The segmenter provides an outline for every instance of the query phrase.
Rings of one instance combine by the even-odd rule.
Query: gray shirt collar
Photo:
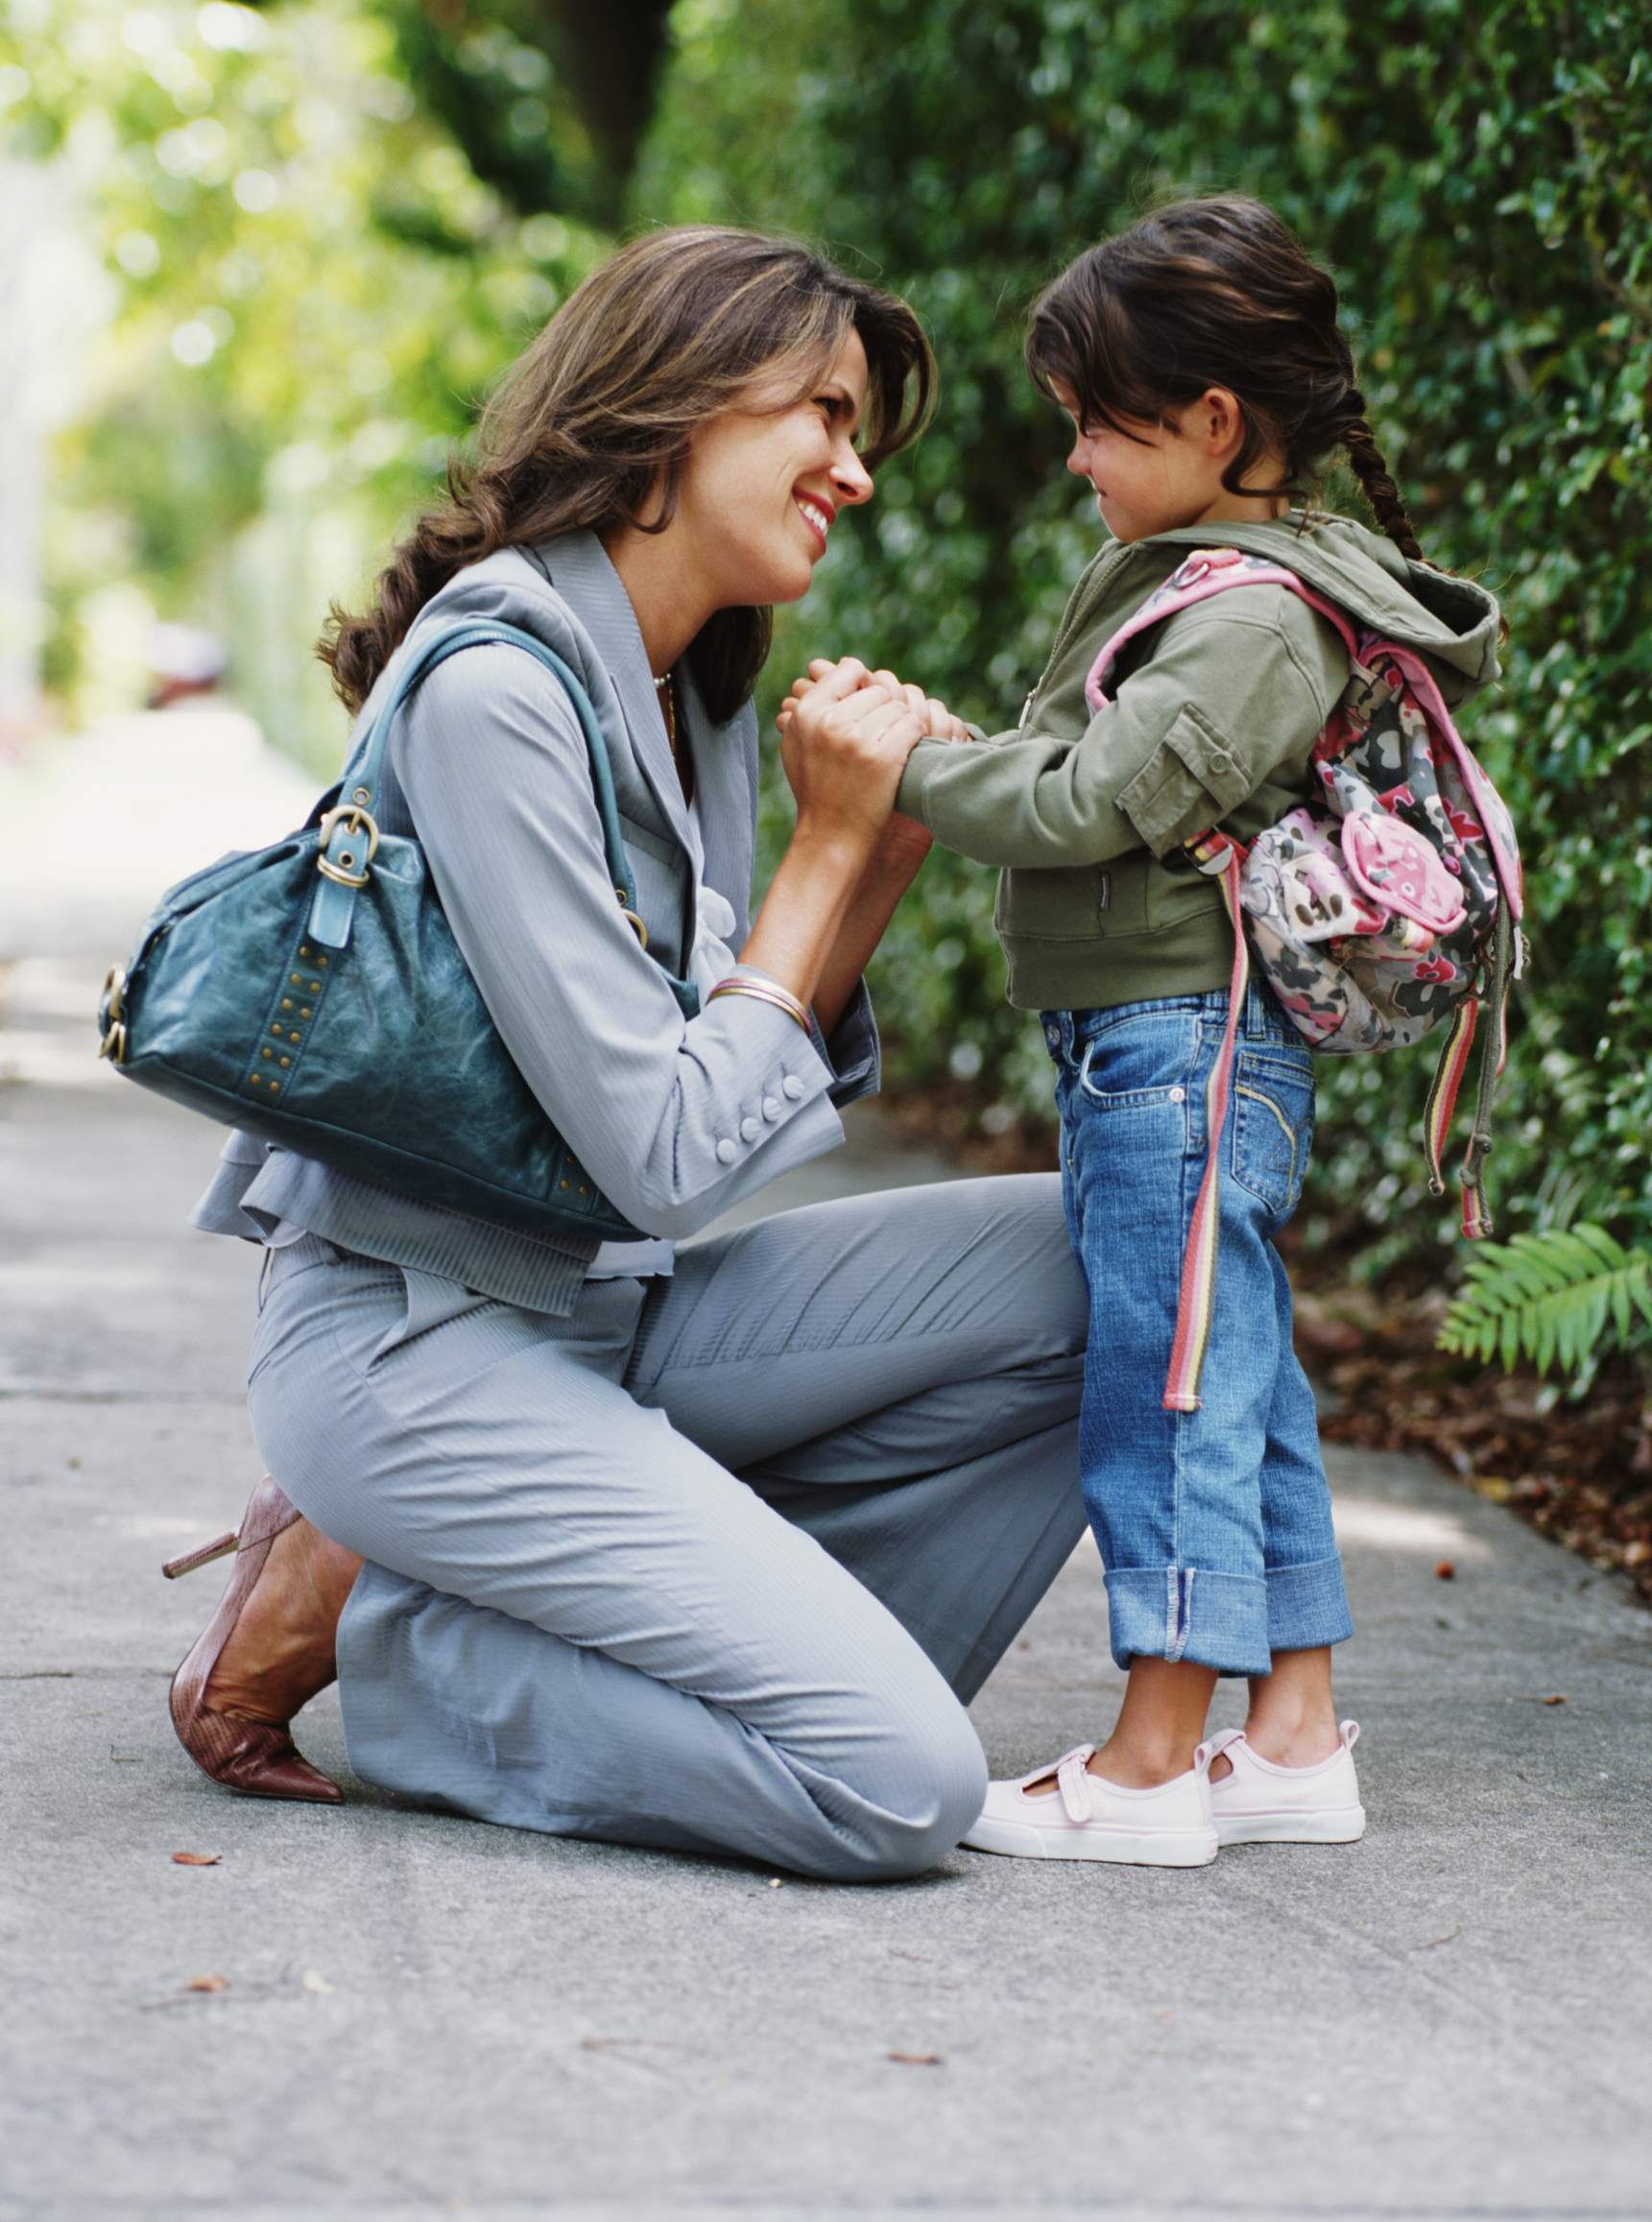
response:
[[[744,727],[751,713],[744,709],[725,727],[713,723],[687,670],[679,673],[678,699],[693,753],[698,811],[689,813],[667,740],[647,655],[629,597],[596,533],[581,531],[520,551],[564,601],[587,631],[613,682],[636,763],[646,778],[662,819],[693,860],[696,875],[727,896],[743,916],[751,890],[738,881],[749,872],[749,821],[754,805]]]
[[[583,531],[521,550],[583,624],[612,681],[636,763],[646,778],[661,817],[693,860],[697,878],[706,876],[706,859],[695,814],[689,812],[671,753],[650,665],[633,607],[613,565],[595,532]],[[690,725],[691,746],[700,737]]]

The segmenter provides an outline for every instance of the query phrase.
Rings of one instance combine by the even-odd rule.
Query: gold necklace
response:
[[[657,698],[663,715],[670,752],[675,762],[678,751],[677,720],[673,676],[669,670],[664,676],[656,680]]]

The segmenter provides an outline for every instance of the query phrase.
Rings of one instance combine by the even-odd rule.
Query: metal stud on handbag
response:
[[[513,1062],[455,943],[416,839],[380,834],[372,816],[392,722],[412,689],[445,657],[477,645],[505,644],[534,656],[568,693],[586,739],[611,874],[620,908],[647,945],[621,836],[608,750],[589,697],[566,663],[532,634],[495,620],[464,620],[417,640],[332,788],[301,830],[260,851],[232,854],[170,889],[145,925],[127,966],[110,971],[99,1011],[102,1052],[124,1076],[204,1115],[403,1195],[528,1233],[582,1240],[640,1238],[576,1159]],[[693,985],[667,975],[686,1016],[699,1010]]]

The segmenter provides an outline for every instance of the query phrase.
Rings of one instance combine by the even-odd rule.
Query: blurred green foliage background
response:
[[[359,596],[385,544],[526,335],[623,227],[706,216],[798,231],[914,299],[934,334],[945,385],[930,434],[883,471],[873,509],[842,522],[808,602],[783,619],[763,708],[807,653],[851,651],[897,667],[992,729],[1013,724],[1100,526],[1063,465],[1062,422],[1025,381],[1018,341],[1031,297],[1075,251],[1159,198],[1232,186],[1266,197],[1337,272],[1377,430],[1431,556],[1494,586],[1512,624],[1506,681],[1468,726],[1521,824],[1537,960],[1520,994],[1493,1177],[1504,1225],[1652,1224],[1652,1015],[1645,1001],[1652,845],[1645,743],[1652,734],[1652,568],[1647,383],[1652,365],[1652,64],[1640,0],[331,0],[261,9],[0,0],[0,93],[11,148],[69,179],[116,290],[58,459],[50,555],[52,675],[65,693],[89,683],[88,640],[114,591],[228,631],[238,689],[278,742],[321,766],[336,754],[343,724],[303,655],[329,595]],[[1048,1078],[1038,1027],[1004,1005],[988,872],[937,854],[880,953],[875,984],[896,1084],[940,1090],[990,1135],[1048,1119]],[[1325,1062],[1309,1236],[1362,1244],[1368,1272],[1449,1236],[1456,1223],[1422,1187],[1416,1134],[1430,1054]],[[785,797],[776,789],[765,833],[783,839]]]

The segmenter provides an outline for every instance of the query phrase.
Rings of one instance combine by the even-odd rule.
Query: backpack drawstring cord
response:
[[[1506,1009],[1511,968],[1511,928],[1509,904],[1505,898],[1499,902],[1495,926],[1492,980],[1488,1001],[1491,1027],[1484,1044],[1474,1113],[1460,1174],[1463,1192],[1463,1231],[1468,1238],[1480,1238],[1493,1232],[1493,1221],[1484,1184],[1484,1164],[1493,1147],[1490,1123],[1496,1084],[1506,1061],[1507,1041]]]

